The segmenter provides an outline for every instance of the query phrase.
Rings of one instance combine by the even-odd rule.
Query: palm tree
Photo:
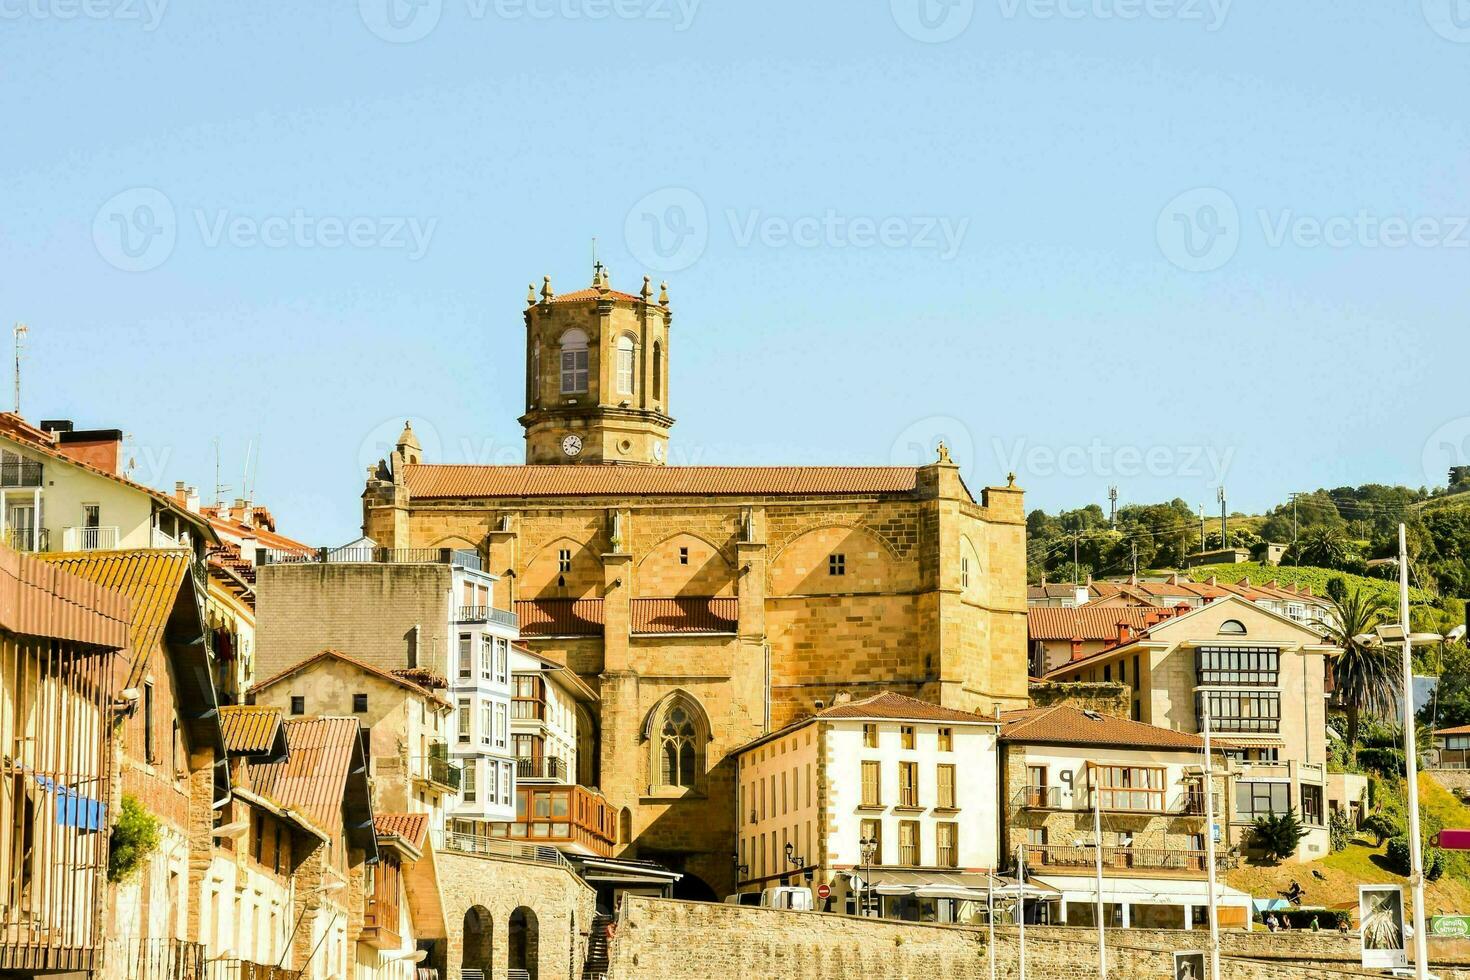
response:
[[[1294,548],[1295,564],[1329,568],[1342,568],[1349,558],[1351,550],[1349,543],[1340,528],[1327,525],[1319,525],[1306,531]]]
[[[1347,739],[1350,758],[1355,761],[1360,715],[1364,712],[1380,718],[1389,716],[1393,711],[1397,691],[1395,656],[1386,645],[1368,641],[1375,626],[1385,618],[1391,608],[1384,593],[1370,592],[1360,587],[1349,593],[1340,577],[1329,581],[1328,592],[1332,608],[1331,621],[1316,621],[1333,643],[1342,650],[1332,665],[1336,697],[1344,707],[1347,718]]]

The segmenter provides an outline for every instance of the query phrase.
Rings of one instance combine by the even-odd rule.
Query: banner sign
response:
[[[1400,886],[1386,885],[1360,885],[1359,890],[1359,912],[1362,966],[1366,969],[1401,969],[1408,967],[1403,895]]]
[[[1430,917],[1429,928],[1429,934],[1434,936],[1458,938],[1470,936],[1470,916],[1462,915],[1440,915]]]
[[[1206,980],[1205,954],[1201,951],[1178,951],[1173,954],[1174,962],[1174,980]]]

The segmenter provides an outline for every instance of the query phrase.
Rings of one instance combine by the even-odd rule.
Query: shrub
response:
[[[1411,872],[1411,852],[1407,837],[1397,836],[1389,840],[1385,855],[1391,869],[1400,875],[1408,876]],[[1430,881],[1436,881],[1443,875],[1445,858],[1443,852],[1438,848],[1430,847],[1423,854],[1425,878]]]
[[[1357,751],[1357,762],[1360,768],[1366,771],[1375,772],[1387,777],[1404,777],[1406,770],[1402,749],[1390,747],[1363,747]]]
[[[1257,817],[1253,830],[1253,843],[1264,853],[1268,860],[1279,862],[1294,854],[1298,845],[1306,832],[1296,815],[1294,809],[1289,809],[1284,815],[1273,814]]]
[[[158,819],[150,813],[131,795],[124,795],[118,817],[112,829],[109,844],[108,869],[107,878],[109,882],[118,882],[126,880],[136,873],[146,856],[158,847],[160,836]]]
[[[1351,822],[1345,813],[1339,810],[1333,810],[1330,817],[1330,832],[1331,850],[1335,852],[1345,850],[1354,833],[1354,829]]]
[[[1373,834],[1375,838],[1375,846],[1382,846],[1385,840],[1404,834],[1404,829],[1399,823],[1383,812],[1375,812],[1365,819],[1363,829]]]

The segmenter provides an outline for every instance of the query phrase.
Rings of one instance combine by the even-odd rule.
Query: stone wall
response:
[[[1423,770],[1447,790],[1458,796],[1463,794],[1470,793],[1470,769],[1446,769],[1434,768]]]
[[[567,867],[521,861],[489,855],[472,855],[440,850],[435,854],[448,934],[445,980],[459,980],[464,963],[466,914],[473,908],[481,919],[489,922],[488,976],[504,976],[510,965],[511,918],[518,908],[534,926],[534,942],[530,944],[538,968],[531,974],[545,980],[580,977],[586,953],[587,937],[595,912],[595,892]]]
[[[985,928],[902,923],[825,914],[629,897],[622,904],[610,953],[611,980],[652,977],[662,980],[706,980],[710,977],[777,977],[810,980],[854,977],[979,980],[990,977],[990,936]],[[1325,980],[1381,975],[1359,969],[1357,939],[1329,933],[1226,932],[1222,934],[1222,980],[1280,980],[1285,977]],[[1109,974],[1114,977],[1172,977],[1172,952],[1206,947],[1204,931],[1128,930],[1108,932]],[[1050,927],[1026,929],[1027,976],[1058,980],[1081,980],[1098,976],[1096,934],[1093,930]],[[1020,977],[1018,933],[1012,926],[995,930],[995,976],[1009,980]],[[1431,949],[1431,960],[1441,977],[1465,978],[1463,954],[1447,947]]]
[[[1031,685],[1029,689],[1033,706],[1046,707],[1063,704],[1083,710],[1094,710],[1102,714],[1126,719],[1131,717],[1130,705],[1131,689],[1128,685],[1118,682],[1081,683],[1077,682],[1046,682]]]

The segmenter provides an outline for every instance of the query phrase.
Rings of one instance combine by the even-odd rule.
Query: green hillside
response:
[[[1365,577],[1331,569],[1306,566],[1271,566],[1258,563],[1198,566],[1186,570],[1187,574],[1198,582],[1213,576],[1222,582],[1235,583],[1247,577],[1256,585],[1276,580],[1283,586],[1309,587],[1315,595],[1325,595],[1328,581],[1333,578],[1342,578],[1350,590],[1361,588],[1385,595],[1396,604],[1398,593],[1397,583],[1381,579]],[[1424,590],[1410,587],[1411,602],[1417,604],[1434,604],[1438,599]]]

